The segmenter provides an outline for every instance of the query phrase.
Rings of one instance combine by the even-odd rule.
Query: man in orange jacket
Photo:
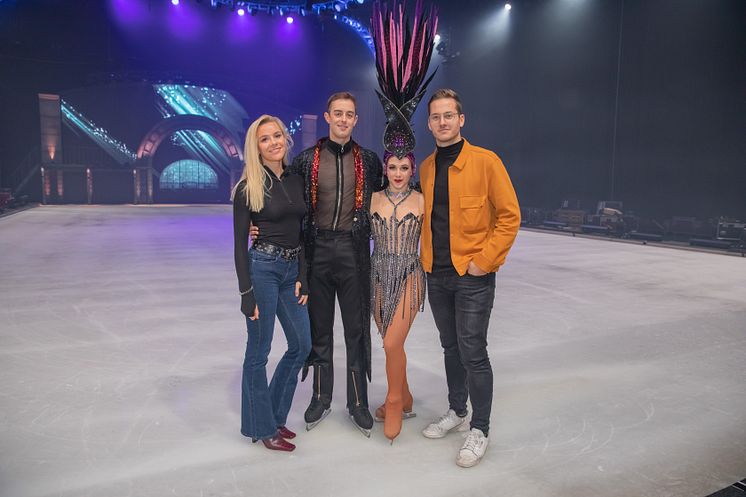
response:
[[[427,438],[441,438],[463,424],[468,417],[467,398],[471,397],[473,411],[469,434],[456,459],[458,466],[471,467],[480,461],[487,449],[493,387],[493,374],[487,350],[487,333],[495,291],[495,274],[504,262],[520,227],[520,213],[517,198],[508,174],[500,158],[491,151],[472,145],[460,136],[465,120],[459,96],[454,90],[443,89],[435,91],[428,104],[428,126],[436,140],[437,150],[420,165],[420,178],[425,201],[425,210],[421,239],[421,262],[427,274],[428,297],[443,349],[449,400],[449,411],[422,431]]]

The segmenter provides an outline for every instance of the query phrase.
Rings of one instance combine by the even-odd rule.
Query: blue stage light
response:
[[[352,28],[358,35],[366,44],[369,48],[372,54],[374,51],[373,40],[370,32],[365,25],[353,18],[346,16],[338,16],[338,14],[334,14],[334,19],[337,20],[341,19],[342,23]]]
[[[294,21],[293,17],[292,16],[288,16],[286,19],[286,21],[288,24],[292,24]]]
[[[175,5],[173,6],[179,5],[179,0],[171,0],[172,5]]]
[[[64,124],[68,126],[72,129],[76,129],[83,132],[115,160],[122,165],[134,162],[137,156],[122,142],[111,137],[108,131],[102,127],[97,125],[92,121],[79,112],[63,99],[61,101],[61,110]]]
[[[182,189],[217,189],[219,184],[216,172],[207,164],[198,160],[190,159],[182,159],[168,165],[161,173],[159,180],[159,185],[161,189],[175,190]]]
[[[240,129],[248,116],[242,106],[227,92],[213,88],[166,84],[154,85],[154,89],[159,97],[157,107],[163,117],[169,117],[175,115],[196,115],[206,117],[221,123],[228,129]],[[174,142],[185,149],[191,157],[206,163],[212,167],[227,173],[230,169],[230,162],[220,144],[210,135],[202,131],[184,129],[176,132],[173,138]]]
[[[299,116],[299,117],[289,122],[288,130],[290,135],[294,135],[298,132],[301,131],[302,123],[302,116]]]

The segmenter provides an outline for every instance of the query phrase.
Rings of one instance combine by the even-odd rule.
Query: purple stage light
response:
[[[238,44],[244,44],[254,39],[258,32],[251,28],[255,26],[252,16],[252,10],[243,4],[240,8],[245,12],[242,14],[229,16],[229,22],[225,34],[228,42],[233,45]],[[238,14],[239,7],[237,5],[235,14]]]
[[[179,5],[179,0],[171,0],[172,5],[175,5],[173,6]]]
[[[110,14],[117,24],[129,28],[140,28],[145,26],[152,18],[149,11],[148,0],[108,0]]]
[[[294,21],[293,17],[292,16],[288,16],[286,19],[286,21],[288,24],[292,24]]]
[[[245,10],[243,8],[239,8],[237,11],[237,14],[240,16],[244,16],[245,14]]]
[[[173,10],[166,16],[166,20],[169,32],[175,37],[182,40],[195,40],[203,33],[204,27],[203,17],[200,12],[200,8],[193,8],[188,2],[180,2],[179,6]]]

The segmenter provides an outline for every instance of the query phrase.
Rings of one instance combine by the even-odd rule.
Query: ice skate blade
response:
[[[306,423],[306,430],[309,431],[315,427],[328,416],[331,412],[331,408],[325,410],[324,411],[321,416],[318,420],[311,423]]]
[[[370,438],[371,434],[371,429],[367,429],[360,426],[355,422],[354,417],[350,414],[349,418],[353,425],[362,433],[368,438]]]

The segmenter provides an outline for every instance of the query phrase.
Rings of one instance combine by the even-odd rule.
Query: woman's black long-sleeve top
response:
[[[305,247],[302,230],[303,220],[307,210],[304,198],[304,180],[302,176],[283,173],[279,179],[270,169],[264,166],[268,176],[266,182],[265,204],[260,212],[252,212],[246,202],[245,181],[241,181],[236,189],[233,201],[234,239],[234,259],[242,300],[241,309],[244,314],[252,315],[257,304],[253,292],[262,290],[252,287],[248,253],[249,245],[248,240],[250,223],[260,228],[257,242],[262,241],[284,248],[292,249],[300,246],[298,279],[301,283],[301,294],[308,294],[308,287],[306,274]]]

